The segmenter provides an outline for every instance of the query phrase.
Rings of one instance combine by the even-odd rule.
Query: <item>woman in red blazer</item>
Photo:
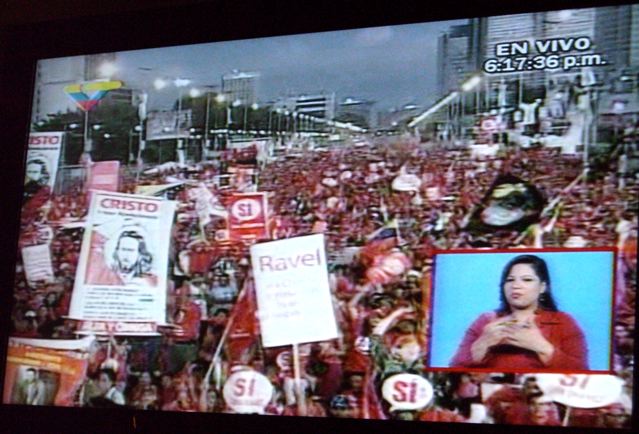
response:
[[[584,335],[578,324],[569,314],[558,311],[551,294],[550,278],[547,266],[544,260],[534,255],[520,255],[511,260],[504,269],[501,279],[501,305],[499,310],[482,314],[468,329],[451,363],[452,367],[464,367],[506,369],[563,370],[588,370],[587,349]]]

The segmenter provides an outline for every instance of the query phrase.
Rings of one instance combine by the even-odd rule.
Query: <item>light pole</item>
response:
[[[181,137],[182,117],[182,108],[183,88],[189,84],[190,84],[190,80],[177,77],[173,82],[178,89],[178,103],[177,122],[176,129],[177,137],[176,142],[178,158],[178,163],[184,164],[186,160],[186,154],[184,146],[184,142]]]
[[[290,112],[287,110],[285,110],[284,113],[286,117],[286,134],[288,134],[290,125]]]
[[[228,122],[227,117],[228,105],[226,104],[227,100],[226,96],[222,93],[220,93],[215,96],[216,103],[221,104],[225,104],[225,108],[224,112],[225,116],[224,121],[224,125],[226,125],[226,134],[228,134]],[[217,142],[218,138],[217,132],[215,137],[217,146],[216,145],[214,149],[219,150],[220,146],[219,142]],[[216,130],[217,128],[217,114],[216,116]]]
[[[477,88],[481,81],[481,77],[479,75],[475,75],[470,78],[461,85],[461,91],[462,89],[461,96],[461,139],[463,140],[465,139],[464,116],[465,118],[465,94]]]
[[[231,106],[229,106],[229,110],[227,114],[228,116],[228,122],[229,126],[232,122],[233,124],[232,115],[232,108],[236,108],[240,106],[242,103],[240,99],[236,99],[236,100],[232,102]]]
[[[277,108],[276,111],[278,118],[277,126],[278,136],[281,136],[281,118],[282,110],[281,108]]]
[[[136,131],[141,138],[142,133],[142,129],[141,125],[136,125],[130,130],[129,131],[128,151],[127,164],[128,164],[136,159],[135,155],[134,155],[132,147],[133,137]]]
[[[202,151],[202,160],[209,156],[207,154],[210,147],[209,130],[210,108],[210,101],[211,93],[210,88],[206,95],[205,121],[204,130],[204,145]]]
[[[245,105],[244,122],[244,127],[245,133],[247,130],[247,110]],[[252,111],[253,112],[255,112],[257,109],[258,111],[259,106],[257,103],[253,103],[250,107]]]
[[[62,143],[61,154],[61,164],[62,166],[66,165],[67,160],[66,156],[67,148],[67,142],[70,141],[71,137],[71,131],[76,129],[79,125],[80,124],[74,122],[69,124],[65,124],[64,128],[65,130],[65,139]]]

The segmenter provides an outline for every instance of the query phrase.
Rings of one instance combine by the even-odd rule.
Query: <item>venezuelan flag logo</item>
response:
[[[73,84],[64,87],[64,91],[76,104],[81,110],[86,112],[95,107],[98,103],[108,92],[122,87],[123,83],[120,81],[94,81],[77,84]]]

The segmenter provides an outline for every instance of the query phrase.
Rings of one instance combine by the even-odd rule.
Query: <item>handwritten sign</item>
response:
[[[603,375],[571,374],[567,375],[559,374],[536,374],[537,382],[542,391],[555,401],[571,407],[582,408],[596,408],[606,406],[616,402],[620,399],[623,387],[623,380],[615,376],[609,375]]]
[[[31,285],[37,281],[53,282],[54,277],[49,246],[45,244],[32,246],[22,248],[22,256],[24,265],[24,269],[27,280]]]
[[[338,337],[337,329],[329,286],[323,233],[253,245],[251,249],[252,268],[254,273],[263,345],[269,347],[334,339]]]

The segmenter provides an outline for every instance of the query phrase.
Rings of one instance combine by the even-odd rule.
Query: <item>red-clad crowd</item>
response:
[[[288,238],[320,231],[326,235],[331,287],[340,334],[338,340],[300,345],[301,384],[294,384],[291,348],[263,348],[260,343],[247,244],[228,240],[226,218],[213,215],[205,226],[200,226],[191,189],[205,185],[223,208],[235,187],[217,182],[231,164],[202,164],[151,171],[138,177],[122,172],[119,191],[133,194],[142,186],[157,186],[157,194],[178,202],[169,257],[168,326],[159,337],[99,337],[91,351],[89,369],[76,405],[127,405],[141,409],[176,411],[234,412],[222,395],[223,382],[233,373],[252,368],[267,377],[275,391],[263,413],[270,414],[542,425],[627,426],[631,409],[628,400],[594,410],[570,409],[545,397],[531,375],[430,372],[424,367],[429,333],[430,282],[434,250],[458,248],[575,247],[620,247],[615,324],[615,372],[631,389],[632,379],[639,179],[625,172],[622,189],[613,158],[583,174],[583,160],[549,148],[503,149],[494,157],[477,159],[465,148],[445,149],[435,145],[398,142],[385,145],[337,146],[328,150],[303,151],[274,158],[257,174],[258,191],[267,192],[271,218],[269,229],[273,238]],[[82,241],[82,220],[88,209],[86,193],[77,185],[41,204],[26,199],[21,224],[20,247],[49,244],[55,278],[50,282],[27,282],[20,256],[16,270],[11,336],[53,339],[73,339],[75,323],[67,318]],[[545,200],[538,221],[523,228],[479,230],[470,223],[498,175],[510,174],[537,188]],[[422,410],[392,410],[381,394],[381,383],[398,373],[418,374],[432,383],[435,397]],[[402,188],[395,180],[408,175],[415,188]],[[383,228],[393,228],[392,237],[374,237]]]

